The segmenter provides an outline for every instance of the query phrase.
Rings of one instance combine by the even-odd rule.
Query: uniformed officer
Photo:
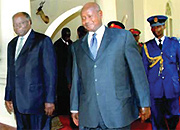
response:
[[[121,29],[125,29],[125,28],[124,24],[118,21],[111,21],[106,25],[110,28],[116,28]]]
[[[143,44],[143,42],[139,42],[141,31],[135,28],[131,28],[129,31],[132,33],[137,43],[139,52],[141,53],[139,54],[143,54],[141,52]]]
[[[152,16],[147,19],[147,20],[150,24],[152,33],[153,33],[155,37],[144,44],[144,48],[142,50],[143,61],[146,72],[148,79],[150,88],[151,102],[151,110],[152,116],[151,114],[152,126],[153,130],[161,130],[168,129],[168,126],[170,130],[176,129],[179,119],[179,97],[180,91],[178,71],[178,66],[176,66],[180,64],[180,45],[178,41],[172,38],[171,38],[164,36],[165,22],[168,18],[167,16],[159,15],[155,15],[157,16]]]

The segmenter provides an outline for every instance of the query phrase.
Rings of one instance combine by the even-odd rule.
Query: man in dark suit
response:
[[[167,16],[161,15],[156,15],[148,18],[147,20],[150,24],[152,33],[153,33],[155,37],[144,44],[144,47],[142,51],[143,61],[148,79],[150,88],[151,102],[151,111],[152,115],[151,117],[153,130],[166,130],[169,128],[171,130],[175,130],[179,120],[179,96],[180,92],[179,77],[179,68],[178,70],[180,63],[180,45],[177,39],[172,38],[165,36],[164,37],[165,22],[168,18]]]
[[[123,29],[119,29],[113,28],[110,29],[102,25],[102,12],[98,4],[94,2],[91,2],[84,5],[81,11],[82,25],[89,31],[87,35],[83,38],[76,42],[72,44],[73,65],[73,69],[71,95],[71,107],[72,117],[75,124],[80,126],[80,129],[121,129],[130,129],[130,124],[138,118],[138,113],[142,120],[143,121],[150,117],[150,100],[148,82],[143,68],[143,64],[134,39],[132,35],[129,31]]]
[[[49,130],[50,128],[51,115],[52,115],[55,108],[54,101],[55,103],[55,90],[57,75],[56,60],[55,53],[51,39],[43,34],[38,33],[31,29],[32,22],[30,16],[25,12],[18,12],[13,17],[13,25],[15,33],[19,36],[14,38],[9,42],[8,47],[8,62],[7,83],[5,93],[5,103],[7,110],[11,113],[13,109],[16,117],[17,127],[18,130],[25,129],[32,129],[36,130],[45,129]]]
[[[78,40],[79,39],[83,37],[87,34],[88,31],[84,28],[85,27],[81,25],[81,27],[80,25],[77,29]]]
[[[68,59],[70,54],[69,48],[72,43],[71,38],[70,40],[71,34],[71,32],[69,28],[66,27],[62,29],[61,34],[61,38],[58,39],[54,44],[55,49],[57,57],[58,76],[57,89],[57,114],[60,115],[67,115],[71,113],[69,112],[70,106],[70,93],[71,81],[68,79],[72,79],[71,78],[68,72],[70,72],[71,68],[66,68],[72,66],[68,66]]]

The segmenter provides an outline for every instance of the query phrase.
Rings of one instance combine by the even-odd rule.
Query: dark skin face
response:
[[[16,34],[20,36],[24,36],[29,30],[31,28],[31,24],[30,20],[27,19],[26,16],[21,13],[19,13],[15,15],[13,19],[13,27]]]
[[[67,35],[66,35],[62,37],[64,41],[68,42],[70,39],[70,34],[69,34]]]
[[[164,33],[165,25],[161,25],[157,26],[151,27],[151,30],[155,37],[159,39],[164,36]]]
[[[139,41],[140,37],[139,35],[134,35],[134,37],[137,43]]]
[[[83,8],[81,12],[81,17],[83,26],[89,31],[96,32],[94,31],[98,30],[99,26],[100,28],[102,24],[102,11],[98,8],[97,4],[93,3],[89,3],[87,4],[83,7]]]

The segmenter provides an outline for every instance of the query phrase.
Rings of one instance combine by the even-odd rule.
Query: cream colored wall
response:
[[[145,5],[144,0],[133,0],[133,5],[134,19],[134,26],[131,27],[136,28],[140,30],[141,31],[140,40],[138,41],[143,42],[145,41],[145,31],[144,33],[145,28],[145,24],[146,20],[144,16],[145,12],[144,5]]]
[[[121,0],[117,0],[117,20],[121,21],[124,15],[127,14],[128,16],[127,24],[126,25],[126,29],[128,30],[131,28],[139,28],[137,29],[141,30],[141,34],[140,41],[144,42],[150,40],[148,39],[152,39],[154,37],[151,31],[151,29],[149,23],[147,22],[147,18],[153,15],[157,15],[160,14],[165,15],[167,1],[171,3],[171,7],[173,22],[173,36],[178,37],[180,37],[180,23],[179,25],[180,20],[180,16],[179,14],[180,10],[179,5],[180,5],[180,1],[178,0],[137,0],[127,0],[129,1]]]
[[[128,17],[128,18],[127,22],[125,26],[126,26],[126,29],[129,29],[133,27],[134,25],[134,21],[133,6],[133,0],[117,0],[116,4],[117,14],[117,20],[122,21],[123,18],[126,14]]]
[[[0,23],[0,55],[1,53],[2,45],[1,40],[2,42],[2,34],[1,36],[2,32],[1,26],[2,26]],[[0,14],[0,20],[1,22],[1,18],[2,18]],[[0,1],[0,8],[1,6],[1,0]],[[0,62],[1,60],[1,55],[0,57]],[[1,12],[0,11],[0,13],[1,13]]]
[[[44,33],[53,20],[55,20],[58,16],[71,9],[75,7],[80,5],[84,5],[86,2],[95,1],[93,0],[77,0],[79,1],[73,0],[46,0],[46,2],[43,7],[43,10],[46,15],[49,16],[50,20],[50,22],[49,24],[45,24],[41,19],[39,15],[36,15],[36,11],[39,6],[40,0],[33,0],[35,1],[31,1],[31,11],[33,23],[33,28],[37,31]],[[69,27],[71,31],[72,35],[71,34],[71,38],[74,42],[77,38],[77,33],[76,31],[79,25],[80,27],[81,23],[81,19],[79,15],[79,13],[76,13],[73,15],[60,25],[56,31],[56,36],[55,34],[52,38],[53,42],[57,40],[61,35],[61,31],[63,27]]]
[[[173,15],[172,13],[173,17],[172,15],[173,21],[173,36],[178,37],[180,37],[180,16],[179,12],[180,14],[180,9],[179,4],[180,6],[180,0],[171,0],[172,2],[172,11]]]
[[[180,11],[179,4],[180,6],[180,1],[178,0],[150,0],[152,1],[148,0],[143,0],[145,1],[144,4],[144,31],[145,35],[144,33],[145,41],[146,41],[154,37],[151,31],[151,29],[148,22],[145,20],[149,17],[153,15],[155,15],[160,14],[165,15],[167,1],[168,2],[170,1],[172,4],[171,4],[173,23],[173,36],[178,37],[180,37],[180,17],[179,13]]]
[[[95,0],[95,2],[97,2],[100,6],[100,7],[103,12],[103,24],[106,25],[110,22],[108,21],[117,20],[117,16],[116,5],[117,0],[106,0],[106,2],[103,1],[105,0]]]

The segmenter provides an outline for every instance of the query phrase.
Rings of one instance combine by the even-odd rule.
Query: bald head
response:
[[[88,2],[90,3],[86,3],[83,7],[81,11],[82,13],[83,10],[87,10],[87,9],[91,8],[97,11],[101,10],[99,5],[97,3],[93,2]]]
[[[99,5],[97,3],[93,2],[88,2],[90,3],[86,3],[83,7],[81,11],[81,15],[82,21],[83,26],[89,31],[91,31],[95,32],[98,28],[102,26],[102,12]]]

